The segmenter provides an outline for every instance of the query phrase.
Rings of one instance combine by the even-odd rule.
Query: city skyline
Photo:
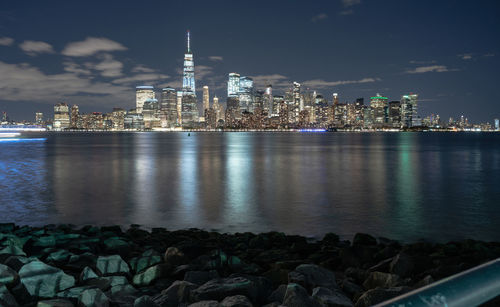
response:
[[[10,80],[1,80],[0,110],[8,111],[12,118],[32,120],[34,112],[40,110],[48,115],[54,104],[61,101],[79,105],[83,112],[99,111],[106,112],[116,106],[128,109],[134,107],[134,86],[150,84],[160,89],[166,86],[181,89],[182,43],[186,29],[191,29],[196,57],[195,75],[199,107],[203,85],[209,86],[211,96],[217,95],[224,104],[227,74],[233,71],[252,78],[257,89],[272,83],[274,93],[281,93],[295,81],[328,97],[333,93],[338,93],[340,102],[353,102],[359,97],[367,98],[379,92],[396,101],[404,93],[419,92],[419,108],[423,116],[431,113],[440,114],[443,119],[464,114],[475,122],[492,122],[498,115],[498,93],[494,90],[498,80],[494,67],[498,65],[498,42],[492,38],[499,30],[490,26],[497,4],[489,1],[478,5],[447,2],[432,5],[409,2],[405,4],[389,3],[376,8],[368,1],[338,1],[334,3],[318,2],[319,6],[314,8],[302,6],[297,2],[277,10],[276,4],[268,4],[269,11],[258,11],[256,7],[264,5],[260,2],[251,7],[242,3],[221,13],[221,3],[215,3],[210,7],[195,1],[193,11],[181,10],[181,3],[173,3],[167,15],[174,18],[124,25],[124,19],[132,13],[127,5],[116,13],[117,25],[105,30],[96,31],[97,27],[81,24],[92,3],[72,20],[62,19],[76,26],[74,32],[29,30],[22,25],[16,27],[20,17],[28,13],[34,26],[42,21],[32,14],[40,8],[38,3],[22,11],[14,4],[2,5],[2,12],[6,17],[0,23],[0,72]],[[254,33],[246,25],[247,16],[239,15],[239,25],[233,29],[221,27],[235,21],[232,9],[272,17],[255,26]],[[387,10],[376,23],[379,44],[370,37],[371,30],[366,27],[378,10]],[[103,4],[95,19],[97,24],[103,25],[103,15],[111,10],[110,4]],[[390,13],[402,6],[412,13],[404,18]],[[292,13],[295,18],[285,31],[281,19]],[[124,36],[124,30],[117,32],[118,25],[132,29],[135,35]],[[468,35],[483,33],[465,42],[460,41],[460,33]],[[203,11],[219,22],[207,23],[208,17],[197,19]],[[49,14],[63,14],[67,8],[61,5]],[[434,33],[424,32],[423,25],[436,25]],[[441,14],[441,22],[431,18],[448,11],[451,7],[454,15]],[[139,17],[150,11],[141,8],[133,12]],[[462,25],[451,19],[467,15]],[[404,21],[404,31],[390,22]],[[449,34],[439,42],[437,32]],[[425,33],[426,45],[416,34]],[[41,29],[49,30],[54,25],[42,25]],[[45,11],[54,8],[52,4],[40,9]],[[138,44],[137,40],[150,42],[146,44]],[[400,47],[401,41],[410,44]],[[152,2],[151,7],[162,6]]]

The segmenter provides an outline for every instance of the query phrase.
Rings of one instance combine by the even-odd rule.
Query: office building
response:
[[[401,98],[401,126],[404,128],[409,128],[415,126],[419,126],[419,120],[417,110],[417,102],[418,94],[410,94],[408,95],[403,95]]]
[[[53,128],[56,130],[61,130],[68,129],[70,126],[70,121],[69,106],[65,103],[59,103],[54,106],[54,115]]]
[[[202,108],[204,113],[207,109],[211,108],[210,107],[209,98],[209,87],[205,85],[206,86],[203,86],[203,106]]]
[[[178,124],[177,120],[178,116],[177,105],[177,94],[174,88],[167,87],[162,89],[161,96],[160,110],[161,116],[160,114],[161,120],[160,118],[162,128],[173,128]]]
[[[386,118],[386,113],[388,106],[388,98],[381,95],[377,93],[377,95],[373,97],[370,98],[370,106],[372,111],[372,115],[373,127],[378,128],[383,128],[387,121]]]

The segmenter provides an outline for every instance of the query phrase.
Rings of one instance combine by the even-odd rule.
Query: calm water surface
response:
[[[328,232],[334,232],[349,240],[355,232],[365,232],[410,242],[422,238],[440,241],[465,238],[500,241],[500,134],[496,133],[192,133],[189,138],[186,133],[107,133],[101,134],[59,133],[42,135],[47,139],[0,142],[0,221],[34,225],[53,223],[142,225],[146,227],[164,227],[175,229],[193,227],[231,232],[276,230],[288,233],[319,237]]]

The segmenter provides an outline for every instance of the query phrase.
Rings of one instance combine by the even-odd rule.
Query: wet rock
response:
[[[67,266],[79,270],[77,269],[82,269],[87,266],[93,267],[95,265],[97,257],[94,254],[87,252],[84,253],[79,255],[72,255],[69,260]]]
[[[344,295],[341,291],[335,290],[333,291],[329,289],[321,287],[313,288],[312,298],[318,302],[321,306],[334,307],[351,307],[354,305],[349,298]]]
[[[323,287],[331,289],[336,289],[337,287],[335,276],[333,272],[314,264],[303,264],[298,266],[295,270],[289,273],[289,283],[296,283],[300,284],[306,288],[311,290],[316,287]]]
[[[15,225],[14,223],[0,223],[0,232],[5,233],[10,233],[14,231]]]
[[[167,276],[167,274],[170,270],[170,266],[167,264],[159,264],[153,266],[138,274],[134,275],[132,282],[135,286],[144,287],[142,286],[147,286],[159,279],[163,277]]]
[[[258,291],[259,291],[256,285],[249,279],[242,277],[234,277],[232,278],[226,278],[211,280],[190,292],[192,301],[211,300],[216,300],[220,301],[226,297],[240,294],[249,297],[253,301],[257,301]]]
[[[108,280],[110,283],[111,287],[121,285],[127,285],[129,284],[127,278],[124,276],[108,276],[106,277],[101,277],[104,279]]]
[[[367,276],[367,272],[365,270],[357,268],[351,267],[349,268],[347,268],[344,273],[345,275],[346,276],[351,278],[355,280],[356,282],[361,283],[365,280]]]
[[[160,295],[154,297],[153,299],[155,303],[161,306],[177,306],[181,303],[188,301],[191,291],[198,287],[196,285],[190,282],[182,281],[175,281],[171,286],[166,289],[162,291]]]
[[[352,298],[358,295],[364,291],[364,290],[362,287],[347,279],[344,279],[341,285],[342,290]]]
[[[185,263],[186,259],[186,258],[183,252],[176,247],[168,247],[164,255],[164,259],[165,263],[175,266],[180,265]]]
[[[108,307],[109,305],[109,300],[107,296],[99,289],[88,289],[82,292],[78,298],[78,306],[81,307]]]
[[[288,284],[286,292],[284,297],[283,304],[288,307],[319,307],[320,305],[308,295],[307,290],[300,285],[293,283]]]
[[[414,267],[414,262],[412,258],[408,255],[404,253],[400,253],[394,257],[390,264],[390,272],[394,274],[398,275],[402,277],[407,277],[411,275],[413,271]]]
[[[431,275],[426,275],[425,277],[416,283],[414,284],[414,288],[420,288],[428,285],[433,283],[434,281],[434,280]]]
[[[39,301],[36,307],[72,307],[74,306],[72,302],[68,300],[62,299],[54,299],[50,300]]]
[[[219,307],[219,302],[215,300],[206,300],[198,302],[188,305],[188,307]]]
[[[138,290],[131,285],[130,284],[126,284],[124,285],[118,285],[112,286],[109,292],[113,297],[118,296],[118,297],[121,296],[131,295],[137,293]]]
[[[13,295],[12,295],[4,285],[0,285],[0,306],[5,307],[18,307],[18,303],[17,302]]]
[[[116,253],[124,255],[128,254],[130,250],[130,246],[129,243],[122,238],[118,237],[112,237],[107,239],[103,241],[104,249],[104,250],[109,253]]]
[[[128,274],[130,271],[128,264],[118,255],[114,255],[110,256],[99,256],[96,263],[97,268],[103,275],[122,274]]]
[[[82,271],[79,278],[80,281],[85,281],[91,279],[97,278],[99,277],[91,268],[87,266]]]
[[[368,276],[363,285],[365,289],[372,289],[378,287],[387,288],[397,286],[401,281],[400,277],[397,275],[388,273],[378,272],[371,272]]]
[[[194,284],[201,285],[209,281],[209,280],[216,279],[220,277],[216,270],[211,270],[209,271],[187,271],[184,276],[184,280],[190,282]]]
[[[64,290],[75,285],[75,280],[72,276],[65,274],[62,270],[45,264],[45,263],[38,261],[34,261],[25,265],[20,269],[19,274],[21,282],[32,296],[45,297],[54,297],[58,291]]]
[[[0,250],[0,255],[8,255],[23,256],[27,256],[25,252],[20,248],[16,246],[10,245]]]
[[[133,272],[138,273],[145,269],[162,262],[162,260],[161,256],[157,255],[153,255],[149,256],[144,256],[132,258],[129,262],[131,268]]]
[[[67,289],[63,291],[58,292],[56,296],[60,298],[77,299],[83,291],[94,288],[93,286],[78,286],[80,287],[75,287]]]
[[[284,299],[285,294],[287,289],[287,285],[285,284],[281,284],[283,285],[279,285],[277,289],[272,292],[267,301],[270,302],[277,302],[282,303]]]
[[[390,288],[386,289],[380,288],[372,289],[365,292],[356,302],[355,307],[368,307],[382,302],[403,294],[411,290],[407,287],[396,287],[394,288]]]
[[[382,261],[371,267],[366,271],[371,272],[376,271],[383,272],[389,272],[390,268],[390,265],[393,260],[392,258],[389,258]]]
[[[377,245],[377,240],[372,236],[368,234],[362,233],[356,233],[353,239],[353,241],[352,245]]]
[[[3,263],[16,271],[20,271],[18,270],[24,265],[28,263],[39,259],[33,257],[15,256],[9,256]]]
[[[17,283],[19,279],[18,273],[6,265],[0,264],[0,285],[5,285],[10,287],[11,286]]]
[[[133,307],[159,307],[161,306],[156,303],[155,303],[151,297],[147,295],[137,298],[134,302]]]
[[[84,284],[88,286],[92,286],[93,287],[98,288],[103,291],[104,291],[108,290],[111,286],[111,281],[107,279],[103,278],[94,278],[96,279],[91,279],[87,280]]]
[[[69,259],[73,254],[66,250],[60,250],[50,253],[49,255],[46,259],[46,261],[60,263],[68,261]]]
[[[280,269],[272,269],[262,274],[264,275],[263,276],[269,279],[274,287],[276,287],[280,285],[281,284],[287,284],[288,282],[288,276],[289,272],[288,270]]]
[[[236,295],[234,296],[226,297],[220,304],[219,306],[224,307],[253,307],[253,305],[249,299],[246,296],[242,295]]]

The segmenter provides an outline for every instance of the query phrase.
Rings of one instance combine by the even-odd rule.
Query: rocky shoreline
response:
[[[69,225],[48,225],[44,227],[17,226],[7,222],[0,225],[0,306],[41,306],[45,307],[88,306],[199,306],[354,306],[359,307],[370,306],[496,258],[500,257],[500,243],[468,240],[443,244],[421,242],[406,244],[383,238],[375,238],[367,234],[356,234],[352,241],[341,241],[337,235],[328,232],[321,241],[309,242],[305,237],[274,232],[257,234],[249,233],[225,234],[194,229],[171,231],[157,227],[148,232],[135,224],[125,231],[118,226],[101,227],[87,226],[80,228]]]

